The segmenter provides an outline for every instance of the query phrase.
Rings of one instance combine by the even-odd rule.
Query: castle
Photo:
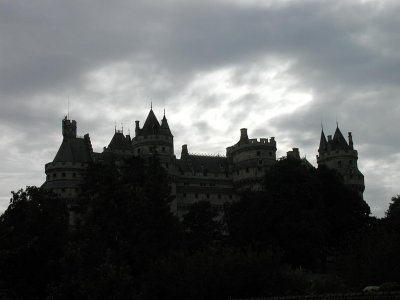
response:
[[[247,128],[240,129],[240,140],[235,144],[226,148],[226,156],[196,155],[189,152],[187,145],[183,145],[180,158],[176,158],[174,154],[174,138],[168,124],[165,113],[160,123],[156,117],[151,108],[142,128],[137,120],[135,124],[135,136],[125,135],[122,130],[115,129],[115,133],[107,147],[100,153],[94,153],[88,133],[82,137],[77,136],[77,124],[75,120],[69,120],[66,116],[62,121],[62,128],[63,140],[53,161],[45,165],[46,180],[42,187],[71,200],[77,199],[85,171],[89,163],[103,160],[110,155],[120,157],[139,156],[144,158],[153,155],[157,155],[162,165],[167,171],[171,184],[171,192],[175,199],[170,209],[179,216],[186,212],[192,203],[202,200],[208,200],[215,209],[222,209],[224,203],[238,200],[240,191],[249,190],[260,190],[265,172],[277,161],[276,155],[277,145],[274,137],[257,139],[248,137]],[[358,153],[354,148],[351,132],[348,143],[337,126],[333,137],[329,134],[327,140],[322,129],[317,158],[318,165],[325,165],[329,168],[337,170],[343,177],[345,184],[358,192],[362,196],[364,189],[364,176],[358,169],[357,165]],[[298,148],[294,148],[286,154],[296,159],[301,159]],[[304,158],[304,163],[309,164]]]

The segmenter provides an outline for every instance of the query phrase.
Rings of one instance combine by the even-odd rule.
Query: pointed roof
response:
[[[158,132],[160,128],[160,125],[152,109],[150,109],[150,111],[146,120],[144,124],[142,129],[142,133],[146,135],[149,134],[153,134]]]
[[[161,128],[163,133],[167,135],[172,136],[172,134],[167,121],[165,114],[164,114],[163,118],[161,122]]]
[[[318,151],[326,150],[327,148],[327,141],[323,130],[322,128],[321,134],[320,143]]]
[[[74,162],[83,163],[92,161],[90,148],[88,144],[84,139],[80,138],[72,138],[64,137],[61,145],[53,161],[54,162]]]
[[[349,146],[346,140],[340,130],[338,126],[337,127],[332,140],[333,146],[336,148],[346,149],[350,147]]]
[[[128,150],[130,147],[130,143],[121,131],[116,131],[109,145],[108,144],[108,149],[113,150]]]

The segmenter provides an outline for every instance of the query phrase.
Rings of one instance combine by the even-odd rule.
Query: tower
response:
[[[75,200],[76,200],[80,192],[80,186],[82,182],[89,163],[93,161],[93,151],[90,139],[89,134],[85,134],[84,137],[77,137],[77,124],[75,120],[70,121],[66,116],[62,121],[62,129],[63,139],[58,151],[52,162],[47,163],[45,166],[46,180],[42,187],[44,189],[52,191],[62,197],[67,199],[71,211],[70,216],[70,224],[75,225],[75,216],[73,207],[76,206]]]
[[[343,178],[345,184],[352,189],[358,192],[362,196],[365,188],[363,175],[359,170],[357,164],[358,156],[358,152],[354,149],[352,135],[351,131],[348,134],[348,143],[342,134],[338,126],[337,127],[333,137],[329,134],[327,140],[322,128],[320,142],[317,158],[318,166],[324,165],[330,169],[336,170]]]
[[[236,189],[240,191],[248,189],[255,190],[260,190],[262,187],[262,181],[264,177],[265,171],[267,169],[276,162],[276,142],[273,136],[269,140],[265,138],[255,139],[248,139],[247,128],[242,128],[241,130],[240,140],[234,145],[226,149],[229,166],[229,171]]]
[[[151,108],[149,113],[142,128],[140,128],[139,121],[135,121],[135,136],[131,142],[133,155],[140,156],[144,158],[156,155],[159,159],[161,164],[168,174],[170,181],[171,195],[176,196],[176,185],[175,174],[176,170],[175,165],[175,158],[174,151],[173,136],[170,129],[165,115],[165,111],[160,124]],[[177,211],[177,204],[176,199],[171,204],[171,209],[175,214]]]
[[[140,128],[139,121],[135,121],[135,136],[132,140],[132,148],[134,155],[140,156],[144,157],[154,155],[158,156],[163,167],[168,171],[173,167],[174,161],[174,153],[173,136],[170,130],[165,114],[165,112],[160,125],[152,109],[150,111],[142,128]]]

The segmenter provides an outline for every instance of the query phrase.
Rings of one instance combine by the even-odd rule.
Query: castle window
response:
[[[349,160],[349,165],[352,165],[352,160]]]
[[[139,153],[140,155],[141,150],[139,147],[137,150],[138,155]]]
[[[249,168],[247,166],[246,170],[246,173],[249,173]]]
[[[229,198],[230,199],[232,199],[232,195],[230,193]]]
[[[339,160],[337,164],[340,169],[342,166],[342,162],[340,161]]]
[[[195,194],[195,198],[197,199],[198,198],[198,194],[196,192]]]
[[[257,167],[257,170],[260,171],[261,171],[261,167]]]
[[[183,197],[186,198],[186,193],[183,193]]]
[[[72,174],[73,178],[76,178],[76,173],[74,173]]]
[[[66,173],[62,173],[62,177],[66,177]]]
[[[221,195],[219,193],[218,195],[218,199],[221,199]]]
[[[272,152],[269,152],[269,156],[272,157]]]
[[[208,194],[206,195],[207,199],[210,198],[210,195]]]
[[[65,192],[65,188],[63,188],[60,190],[64,193]]]
[[[261,154],[261,152],[259,151],[257,151],[257,156],[260,156]]]
[[[165,147],[162,147],[162,152],[165,152]]]
[[[57,174],[55,172],[53,175],[53,178],[56,178],[57,176]]]

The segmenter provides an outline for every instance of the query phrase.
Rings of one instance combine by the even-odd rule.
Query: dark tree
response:
[[[226,219],[232,243],[236,246],[244,248],[249,246],[258,251],[262,251],[266,249],[280,249],[283,254],[283,260],[296,267],[303,267],[319,271],[325,267],[328,253],[333,249],[345,247],[350,239],[369,219],[370,210],[367,204],[354,192],[345,187],[339,175],[332,171],[322,168],[317,170],[304,164],[301,160],[285,159],[277,162],[265,176],[264,192],[243,194],[241,201],[233,204],[226,214]]]
[[[192,251],[199,250],[211,246],[221,239],[221,225],[219,219],[220,217],[218,213],[211,205],[209,201],[200,201],[191,205],[188,212],[183,217],[182,224],[185,231],[185,239],[188,248]]]
[[[171,199],[167,175],[155,157],[145,162],[139,158],[134,158],[114,160],[107,162],[93,164],[88,170],[87,179],[83,187],[83,195],[81,201],[81,224],[75,231],[76,238],[72,240],[67,248],[64,266],[64,278],[60,284],[53,287],[52,294],[54,298],[63,299],[116,299],[122,293],[133,299],[140,291],[143,283],[141,277],[148,268],[151,262],[167,256],[177,247],[180,239],[179,222],[172,214],[169,206]]]
[[[44,299],[49,285],[60,277],[59,261],[62,256],[68,233],[68,215],[65,201],[53,194],[36,187],[28,187],[24,190],[14,191],[8,208],[0,218],[0,286],[9,297],[19,297],[25,299]]]
[[[397,197],[392,197],[391,202],[387,211],[386,212],[386,220],[390,223],[391,227],[399,231],[400,233],[400,195],[395,196]]]

